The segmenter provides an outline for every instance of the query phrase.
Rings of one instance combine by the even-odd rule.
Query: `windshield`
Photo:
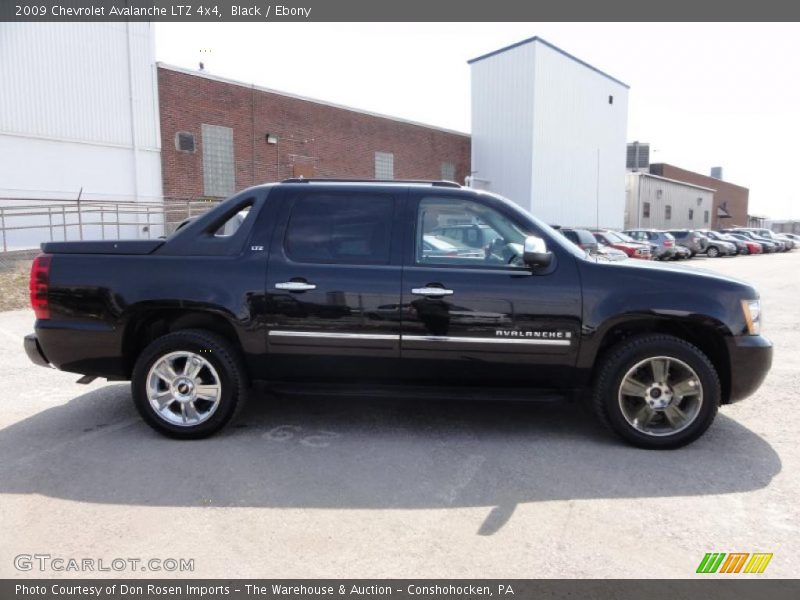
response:
[[[631,238],[630,238],[624,234],[616,233],[617,232],[608,231],[604,235],[609,241],[623,243],[635,241]]]

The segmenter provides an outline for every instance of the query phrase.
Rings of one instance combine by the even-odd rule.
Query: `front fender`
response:
[[[712,335],[727,338],[747,333],[741,306],[741,299],[757,297],[756,291],[746,284],[730,279],[689,269],[620,266],[585,263],[582,269],[583,299],[581,347],[578,358],[578,368],[591,369],[609,332],[621,326],[641,326],[644,331],[685,328],[689,337]]]

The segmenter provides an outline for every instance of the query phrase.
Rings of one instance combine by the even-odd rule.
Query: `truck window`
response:
[[[521,253],[521,247],[526,235],[519,227],[502,214],[491,208],[480,203],[469,200],[437,197],[430,197],[421,199],[418,210],[415,258],[419,264],[466,265],[490,265],[507,266],[512,259]],[[443,236],[444,232],[453,226],[463,232],[457,239],[452,236]],[[482,244],[479,239],[468,240],[470,231],[477,238],[483,228],[487,232]]]
[[[390,257],[391,224],[395,201],[391,196],[371,194],[342,194],[320,193],[299,197],[293,205],[284,240],[284,246],[288,257],[295,262],[314,263],[370,264],[388,264]]]
[[[214,233],[214,236],[220,238],[229,237],[235,234],[247,218],[249,216],[250,206],[248,206],[239,211],[218,228]]]

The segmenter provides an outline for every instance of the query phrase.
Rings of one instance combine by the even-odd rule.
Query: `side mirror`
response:
[[[540,267],[546,267],[550,265],[553,257],[552,252],[548,251],[544,240],[535,236],[529,236],[524,240],[523,253],[523,260],[525,264],[533,268]]]

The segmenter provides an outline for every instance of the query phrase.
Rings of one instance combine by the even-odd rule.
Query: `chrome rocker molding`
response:
[[[545,345],[560,346],[569,346],[571,342],[566,339],[546,339],[528,338],[522,339],[471,337],[434,336],[406,335],[366,334],[292,331],[273,330],[269,332],[269,337],[300,337],[307,338],[380,340],[405,341],[424,341],[438,343],[473,343],[506,344]]]

